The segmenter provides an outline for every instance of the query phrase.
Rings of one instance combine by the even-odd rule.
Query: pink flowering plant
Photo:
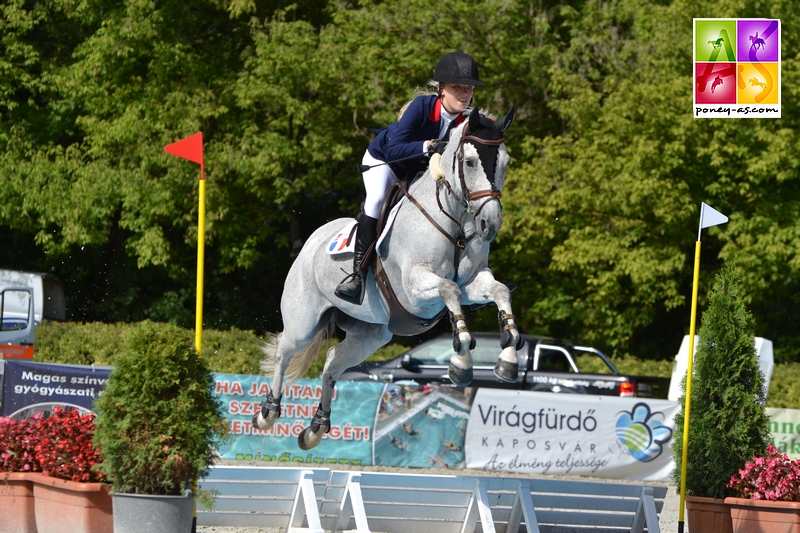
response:
[[[769,444],[764,457],[755,457],[736,473],[731,478],[727,486],[735,490],[738,497],[756,500],[781,501],[787,501],[791,502],[800,501],[800,460],[790,460],[787,455]]]
[[[8,417],[0,417],[0,472],[41,472],[41,467],[35,457],[35,448],[39,441],[38,425],[41,418],[41,413],[27,420],[13,420]]]

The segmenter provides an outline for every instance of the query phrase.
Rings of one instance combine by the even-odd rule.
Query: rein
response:
[[[409,200],[427,219],[430,223],[454,245],[454,265],[457,278],[461,252],[465,247],[468,241],[476,235],[474,234],[467,238],[464,233],[462,222],[456,221],[449,213],[445,212],[439,203],[440,210],[449,218],[458,225],[460,231],[455,237],[445,230],[424,208],[410,193],[406,187],[401,182],[397,182],[397,186]],[[467,211],[464,211],[461,216],[462,220]],[[438,188],[437,190],[437,203],[438,201]]]
[[[454,237],[438,223],[434,219],[410,193],[406,187],[399,181],[397,185],[404,194],[438,231],[444,235],[454,246],[454,264],[457,278],[461,254],[469,240],[475,237],[475,233],[468,237],[464,234],[463,223],[463,218],[470,209],[469,202],[483,198],[487,199],[474,211],[473,216],[477,217],[479,213],[486,204],[493,199],[500,199],[501,191],[495,189],[493,183],[491,189],[486,189],[474,192],[470,192],[466,184],[463,167],[464,163],[463,146],[466,141],[476,142],[483,145],[498,147],[504,143],[504,138],[493,140],[488,140],[466,134],[459,142],[457,155],[453,162],[453,169],[455,173],[455,161],[459,161],[458,174],[461,184],[462,194],[458,200],[464,209],[459,221],[446,211],[442,205],[440,198],[440,189],[437,183],[436,198],[439,210],[459,228],[459,233]],[[449,194],[456,195],[447,180],[441,181]]]

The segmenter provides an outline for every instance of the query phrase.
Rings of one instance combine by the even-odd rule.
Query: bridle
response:
[[[472,211],[469,202],[483,198],[487,198],[473,212],[473,217],[477,217],[484,206],[493,199],[499,200],[502,192],[496,188],[492,180],[491,188],[472,192],[467,187],[464,169],[464,144],[468,141],[492,147],[498,147],[504,143],[504,138],[493,140],[484,139],[471,135],[465,135],[459,141],[456,151],[456,156],[453,161],[453,172],[456,172],[456,161],[458,161],[458,176],[461,186],[461,195],[457,196],[455,192],[446,179],[437,179],[436,194],[437,204],[441,213],[451,220],[459,229],[458,235],[453,236],[438,224],[400,182],[398,186],[408,198],[432,224],[442,234],[455,245],[455,251],[454,264],[457,275],[461,251],[476,234],[474,233],[468,237],[465,235],[463,220],[465,215]],[[458,220],[443,207],[440,197],[441,186],[445,188],[448,194],[452,194],[464,209]]]
[[[494,182],[491,182],[491,188],[474,192],[470,192],[465,181],[464,164],[464,146],[465,142],[470,141],[486,146],[497,147],[504,143],[504,138],[493,140],[484,139],[471,135],[465,135],[460,140],[457,149],[457,155],[453,162],[453,173],[456,169],[456,161],[458,161],[458,175],[461,185],[461,193],[460,203],[465,209],[470,210],[469,202],[483,198],[488,198],[474,211],[473,215],[476,219],[484,206],[490,201],[495,198],[499,200],[501,196],[501,192],[495,188]],[[449,193],[454,194],[449,184],[444,181]],[[437,202],[439,200],[437,187]]]

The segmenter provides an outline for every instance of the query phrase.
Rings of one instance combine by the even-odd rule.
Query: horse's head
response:
[[[496,122],[482,115],[474,108],[457,138],[458,132],[452,134],[447,153],[453,159],[452,166],[451,185],[460,196],[462,205],[467,206],[473,211],[477,235],[484,241],[490,241],[494,239],[502,224],[502,210],[500,199],[510,158],[505,148],[503,135],[513,121],[514,111],[513,105],[506,116]]]

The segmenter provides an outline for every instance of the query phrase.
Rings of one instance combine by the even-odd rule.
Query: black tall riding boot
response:
[[[364,285],[363,281],[366,277],[368,266],[363,264],[370,246],[376,237],[376,230],[377,220],[368,216],[363,211],[357,216],[358,226],[354,251],[354,260],[353,273],[342,281],[335,290],[335,294],[340,298],[348,302],[359,305],[363,302],[364,292]]]

